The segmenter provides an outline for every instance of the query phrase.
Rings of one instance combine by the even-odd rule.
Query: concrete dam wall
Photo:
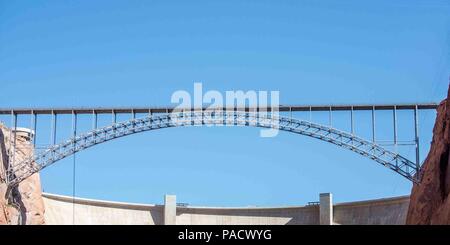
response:
[[[223,208],[205,207],[177,206],[175,197],[166,198],[164,205],[135,204],[103,201],[68,197],[51,194],[43,194],[46,211],[45,216],[46,224],[53,225],[70,225],[74,224],[83,225],[95,225],[99,224],[114,225],[118,224],[139,225],[162,225],[166,224],[187,225],[320,225],[324,215],[331,215],[332,224],[351,225],[405,225],[409,202],[408,196],[330,205],[330,212],[323,212],[323,203],[306,206],[271,208]]]

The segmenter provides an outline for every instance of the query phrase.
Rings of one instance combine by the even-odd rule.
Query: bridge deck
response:
[[[169,107],[77,107],[69,108],[70,107],[59,108],[0,108],[0,114],[70,114],[74,113],[79,114],[109,114],[113,112],[116,113],[161,113],[172,112],[175,107]],[[437,108],[438,104],[436,103],[422,103],[418,104],[387,104],[361,105],[363,104],[355,105],[281,105],[278,110],[282,112],[297,111],[348,111],[353,110],[357,111],[366,110],[412,110],[416,109],[423,110],[432,110]],[[241,107],[236,109],[239,110],[246,111],[255,109],[255,107]],[[272,111],[269,106],[265,111]],[[234,110],[231,107],[229,108],[222,108],[223,110],[228,109]],[[211,108],[204,107],[203,110],[210,109],[211,111]],[[191,110],[191,108],[187,108],[184,110]],[[261,106],[259,109],[262,110]]]

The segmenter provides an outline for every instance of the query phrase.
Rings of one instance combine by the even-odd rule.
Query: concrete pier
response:
[[[320,218],[320,225],[333,225],[333,211],[332,194],[330,193],[324,193],[320,194],[320,208],[319,212]]]
[[[176,225],[176,208],[177,210],[176,203],[176,196],[174,195],[166,195],[164,201],[164,225]]]

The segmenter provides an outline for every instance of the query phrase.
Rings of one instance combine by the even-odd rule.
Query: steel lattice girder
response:
[[[198,125],[237,125],[265,128],[276,128],[280,130],[308,136],[331,143],[369,158],[396,172],[411,181],[419,184],[419,178],[417,174],[419,170],[413,162],[374,143],[358,137],[352,134],[329,127],[306,121],[292,118],[273,116],[272,114],[237,111],[189,111],[176,113],[178,112],[160,115],[150,115],[146,117],[117,123],[76,136],[62,143],[50,146],[42,152],[19,163],[13,168],[7,171],[9,189],[17,185],[26,178],[60,160],[85,149],[104,142],[136,133],[165,128]]]

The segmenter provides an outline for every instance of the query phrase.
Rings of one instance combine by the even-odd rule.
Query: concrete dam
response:
[[[45,222],[49,225],[148,225],[322,225],[405,225],[409,202],[409,196],[405,196],[364,201],[332,204],[332,194],[321,194],[320,202],[304,206],[267,208],[261,207],[230,208],[220,207],[197,207],[181,205],[176,203],[176,196],[166,196],[163,205],[136,204],[85,199],[44,193],[43,198],[45,206]]]

